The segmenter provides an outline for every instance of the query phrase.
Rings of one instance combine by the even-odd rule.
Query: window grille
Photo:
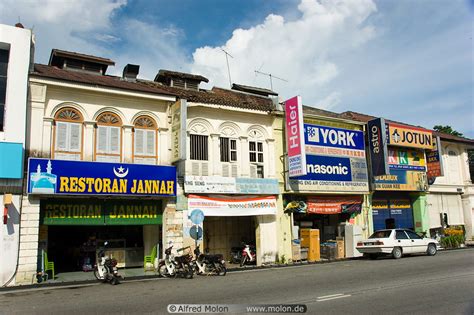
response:
[[[202,135],[190,135],[190,159],[193,160],[208,160],[208,136]]]

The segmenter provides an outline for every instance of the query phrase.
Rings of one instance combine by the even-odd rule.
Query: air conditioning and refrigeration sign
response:
[[[358,192],[368,192],[368,176],[363,131],[357,130],[310,124],[304,124],[304,134],[306,157],[306,175],[293,178],[289,178],[289,185],[291,190],[298,191],[313,191]]]

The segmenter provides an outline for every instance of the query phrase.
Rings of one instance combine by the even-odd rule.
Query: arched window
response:
[[[83,122],[83,117],[79,111],[70,107],[65,107],[58,111],[55,116],[55,129],[53,157],[56,159],[69,160],[82,160],[82,134],[83,130],[82,126]]]
[[[121,162],[121,130],[122,122],[119,116],[111,112],[104,112],[98,116],[97,121],[96,135],[95,156],[95,161],[117,162]]]
[[[134,127],[134,163],[151,164],[157,164],[157,125],[155,121],[150,117],[146,116],[140,116],[135,120]]]

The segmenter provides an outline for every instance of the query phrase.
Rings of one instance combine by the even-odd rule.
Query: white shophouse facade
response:
[[[473,224],[474,212],[474,186],[470,177],[468,157],[468,149],[472,149],[474,145],[474,141],[469,139],[452,137],[446,138],[441,135],[443,176],[437,177],[433,184],[430,185],[427,201],[427,207],[430,217],[430,228],[433,229],[441,228],[445,222],[442,221],[446,218],[448,225],[464,225],[466,232],[466,239],[472,239],[474,228]]]

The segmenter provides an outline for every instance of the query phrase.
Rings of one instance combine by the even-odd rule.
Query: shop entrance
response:
[[[107,249],[118,261],[119,267],[143,267],[143,261],[144,250],[143,241],[143,226],[106,226],[102,227],[88,226],[47,226],[47,247],[48,259],[55,262],[56,272],[88,271],[94,266],[96,258],[96,253],[99,248],[103,246],[104,240],[109,242]]]
[[[255,216],[234,216],[224,217],[210,216],[205,218],[203,225],[204,229],[203,245],[205,250],[212,254],[222,254],[227,261],[231,260],[232,256],[231,252],[237,250],[237,248],[242,248],[242,242],[252,246],[256,246],[256,220]]]
[[[337,237],[344,237],[344,227],[346,223],[351,219],[351,213],[328,214],[330,215],[316,214],[306,214],[294,213],[294,219],[295,225],[299,227],[299,229],[305,228],[314,229],[318,229],[320,232],[320,238],[321,242],[325,242],[331,240],[336,240]]]
[[[414,225],[413,210],[410,199],[403,198],[393,199],[378,198],[373,200],[372,205],[374,231],[382,229],[406,228],[409,229],[414,230]]]

